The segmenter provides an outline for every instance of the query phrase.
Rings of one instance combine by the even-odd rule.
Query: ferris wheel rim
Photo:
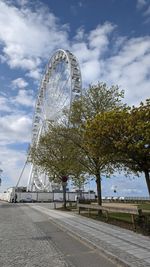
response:
[[[52,55],[52,56],[49,60],[47,65],[45,69],[44,75],[42,77],[40,84],[37,98],[35,106],[35,110],[33,119],[32,130],[32,135],[31,146],[39,140],[41,133],[41,127],[40,129],[38,124],[41,120],[40,116],[42,108],[41,109],[42,100],[42,96],[44,89],[46,92],[46,88],[48,81],[50,77],[51,72],[57,64],[61,60],[63,60],[68,64],[69,68],[69,75],[70,75],[68,79],[70,78],[70,99],[69,107],[70,109],[71,105],[72,102],[75,97],[81,96],[81,82],[82,84],[81,77],[81,73],[80,69],[79,64],[76,58],[69,50],[59,49]]]

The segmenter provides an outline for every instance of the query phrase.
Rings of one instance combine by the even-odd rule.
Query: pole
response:
[[[63,191],[63,199],[64,205],[64,209],[66,209],[66,184],[68,183],[64,182],[62,183]]]

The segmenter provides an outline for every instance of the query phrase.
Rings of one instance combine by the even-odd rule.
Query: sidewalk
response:
[[[47,207],[38,206],[38,204],[30,204],[30,208],[31,207],[43,213],[48,215],[53,222],[66,231],[75,236],[87,242],[100,250],[101,252],[106,254],[108,258],[115,259],[117,263],[121,263],[125,266],[138,267],[150,267],[150,238],[119,227],[96,221],[86,218],[71,212],[66,212],[54,210]]]

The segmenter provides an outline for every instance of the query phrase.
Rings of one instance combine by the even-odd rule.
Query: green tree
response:
[[[149,194],[150,194],[150,178],[149,174],[150,170],[150,100],[147,100],[145,104],[141,103],[139,107],[128,108],[122,110],[118,109],[103,113],[97,115],[93,121],[89,121],[87,125],[86,136],[91,152],[94,156],[98,150],[101,155],[105,155],[109,161],[113,164],[118,164],[119,167],[132,171],[136,173],[144,173]]]
[[[80,167],[76,157],[77,151],[76,153],[75,147],[72,146],[72,143],[65,139],[61,133],[62,130],[65,130],[66,127],[58,125],[51,124],[48,131],[47,131],[45,135],[41,136],[40,140],[39,140],[38,144],[34,144],[32,148],[30,150],[30,161],[39,168],[40,168],[41,171],[46,173],[51,181],[53,181],[57,183],[62,183],[63,188],[64,192],[64,206],[66,209],[66,199],[65,192],[66,188],[64,184],[62,182],[62,178],[63,176],[67,176],[74,175],[75,179],[78,176],[74,174],[81,172],[80,171]]]
[[[121,100],[123,97],[123,91],[119,91],[118,86],[112,86],[109,89],[105,83],[98,83],[98,84],[90,86],[86,91],[85,90],[81,99],[75,101],[72,106],[71,113],[69,114],[70,122],[70,126],[67,130],[66,134],[66,138],[72,142],[74,146],[79,148],[79,154],[81,155],[78,160],[79,160],[80,164],[84,167],[84,171],[95,177],[97,188],[98,204],[100,205],[102,204],[101,185],[101,180],[102,174],[110,175],[113,171],[113,167],[108,160],[104,155],[100,155],[99,151],[93,155],[90,148],[87,144],[88,141],[85,136],[87,120],[92,120],[96,115],[113,109],[116,107],[123,107]]]

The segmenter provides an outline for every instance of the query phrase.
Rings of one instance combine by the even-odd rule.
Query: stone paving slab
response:
[[[85,218],[79,215],[75,214],[71,212],[66,212],[54,210],[50,209],[47,207],[38,206],[38,204],[30,204],[29,206],[35,209],[48,215],[52,221],[62,227],[68,231],[72,234],[77,236],[93,245],[105,253],[110,257],[113,257],[120,262],[122,262],[126,266],[135,267],[150,267],[150,238],[130,231],[116,226],[107,224],[102,222],[94,221],[88,218]]]

